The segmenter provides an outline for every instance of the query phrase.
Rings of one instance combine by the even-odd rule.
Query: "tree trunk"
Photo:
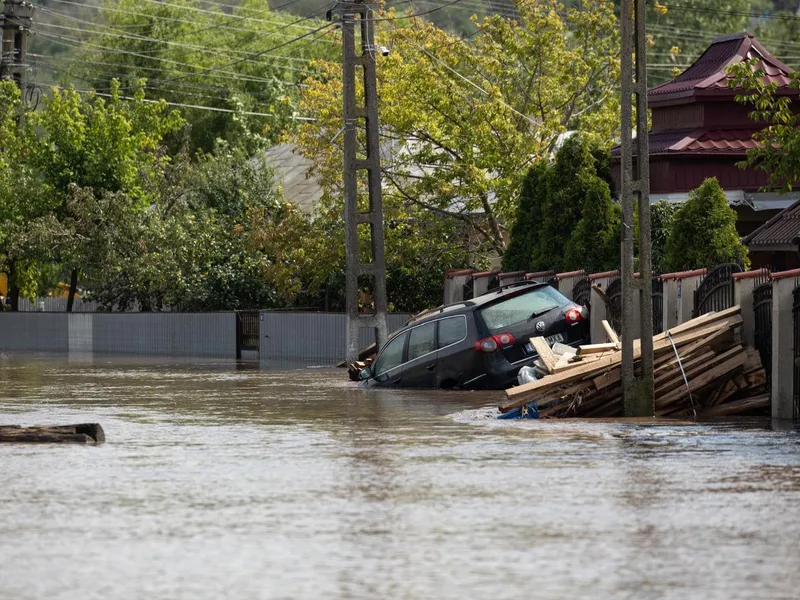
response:
[[[11,310],[15,312],[19,311],[19,301],[20,291],[17,279],[16,268],[16,261],[9,261],[8,266],[8,297],[10,302]]]
[[[78,272],[77,268],[73,268],[71,272],[69,292],[67,301],[66,312],[70,313],[73,311],[74,299],[76,293],[78,277]]]

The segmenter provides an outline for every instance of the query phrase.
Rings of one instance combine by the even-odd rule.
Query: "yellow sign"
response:
[[[2,296],[6,296],[7,294],[7,277],[4,273],[0,273],[0,295]]]

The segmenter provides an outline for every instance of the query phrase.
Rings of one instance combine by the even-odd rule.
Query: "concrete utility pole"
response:
[[[360,327],[372,327],[375,331],[378,350],[387,340],[387,304],[380,160],[380,152],[374,34],[374,24],[371,7],[363,1],[339,3],[343,38],[344,158],[344,211],[346,234],[346,260],[347,362],[353,362],[358,359]],[[372,278],[372,291],[375,310],[373,314],[360,314],[358,304],[360,275]],[[371,262],[360,263],[358,225],[366,225],[370,237]],[[367,174],[368,203],[366,207],[359,204],[358,174],[362,169]],[[357,70],[362,69],[364,106],[357,105]],[[358,132],[360,128],[366,137],[366,151],[362,158],[358,155]],[[355,26],[357,19],[360,27],[361,53],[355,53]],[[364,119],[364,126],[360,127],[360,119]]]
[[[27,90],[28,68],[27,59],[28,39],[32,24],[33,10],[33,4],[20,0],[4,0],[2,20],[2,51],[0,55],[0,79],[13,79],[20,88],[24,100]]]
[[[622,126],[621,171],[622,235],[621,277],[622,281],[622,377],[624,412],[625,416],[654,416],[652,285],[651,231],[650,226],[647,75],[645,19],[646,9],[645,0],[621,0],[621,78],[622,100],[621,112]],[[640,295],[641,367],[640,379],[635,378],[634,366],[633,341],[635,328],[634,293]],[[634,278],[634,196],[638,200],[639,238],[639,279]],[[636,97],[637,125],[637,155],[635,180],[633,164],[632,117],[634,93]]]

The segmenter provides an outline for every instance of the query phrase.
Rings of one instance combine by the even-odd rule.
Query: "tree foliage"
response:
[[[476,237],[501,255],[505,251],[507,228],[514,223],[520,184],[531,163],[550,154],[559,136],[568,130],[582,129],[610,139],[617,127],[617,101],[614,92],[618,81],[617,32],[612,4],[599,0],[586,0],[581,7],[564,9],[556,1],[518,2],[519,18],[516,22],[494,16],[476,24],[479,31],[472,41],[458,38],[418,19],[400,27],[389,10],[375,26],[379,43],[390,49],[388,56],[378,56],[378,88],[380,119],[385,128],[384,146],[392,158],[383,165],[386,200],[417,207],[433,218],[453,218],[465,224]],[[335,63],[316,63],[321,76],[309,80],[301,95],[301,112],[319,115],[316,122],[301,125],[290,137],[304,155],[314,161],[314,169],[331,199],[341,195],[342,136],[336,136],[342,121],[341,68]]]
[[[723,263],[741,263],[746,267],[749,262],[747,256],[747,249],[742,243],[736,229],[736,212],[730,207],[723,191],[716,178],[708,178],[696,189],[691,192],[688,199],[676,212],[666,247],[666,260],[671,270],[679,271],[712,266]]]
[[[190,150],[212,151],[218,139],[244,147],[251,153],[271,142],[293,124],[297,111],[297,97],[301,82],[313,72],[307,63],[316,58],[331,58],[340,54],[340,48],[325,30],[313,35],[307,34],[328,24],[320,19],[300,20],[289,14],[263,10],[263,4],[252,0],[244,0],[228,12],[200,0],[173,0],[159,3],[146,0],[105,0],[96,29],[66,73],[102,92],[108,91],[114,79],[120,79],[127,94],[140,88],[139,79],[147,79],[146,97],[219,110],[206,110],[184,107],[184,117],[191,124]],[[269,50],[300,36],[307,37],[290,45]],[[314,13],[322,18],[325,9],[320,7]]]
[[[757,147],[748,150],[746,160],[739,166],[755,168],[764,171],[768,174],[770,187],[784,191],[791,191],[800,179],[800,129],[798,125],[798,117],[792,104],[791,96],[778,93],[777,82],[765,83],[764,79],[765,73],[755,60],[732,65],[730,70],[733,75],[730,85],[743,91],[736,97],[737,101],[754,107],[749,116],[756,122],[765,124],[764,128],[752,136],[758,143]],[[800,80],[794,72],[790,77],[791,88],[800,88]]]
[[[669,236],[675,221],[675,217],[680,207],[680,205],[663,200],[654,203],[650,205],[651,227],[651,257],[654,273],[663,273],[667,271],[666,252],[667,244]]]

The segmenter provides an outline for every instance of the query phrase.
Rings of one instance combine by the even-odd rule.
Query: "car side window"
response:
[[[441,348],[460,341],[466,337],[466,319],[462,316],[457,316],[443,319],[439,321],[439,340],[438,347]]]
[[[403,352],[405,341],[408,334],[404,333],[393,338],[384,348],[374,365],[374,376],[379,376],[396,367],[402,365]]]
[[[408,350],[408,362],[436,350],[435,339],[435,331],[436,325],[434,321],[414,328],[410,330],[410,334]]]

